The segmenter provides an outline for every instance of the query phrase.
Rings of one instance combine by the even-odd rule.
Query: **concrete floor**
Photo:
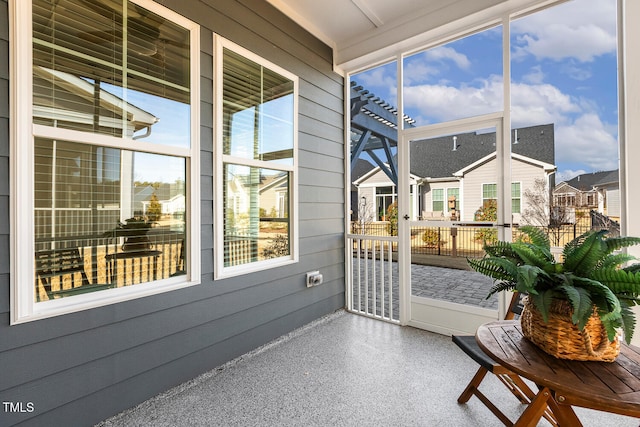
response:
[[[468,404],[460,405],[455,401],[478,366],[457,348],[448,337],[408,327],[403,327],[340,311],[316,321],[255,351],[100,423],[99,427],[166,426],[309,426],[499,426],[503,425],[474,397]],[[514,421],[524,408],[498,381],[491,377],[483,382],[482,390]],[[585,426],[639,427],[640,420],[578,408],[577,412]],[[550,425],[545,420],[539,425]]]

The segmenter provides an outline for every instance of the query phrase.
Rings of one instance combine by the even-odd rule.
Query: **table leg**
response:
[[[546,386],[537,393],[535,397],[513,426],[516,427],[535,427],[545,412],[549,401],[554,401],[550,391]]]
[[[573,409],[572,406],[564,404],[558,403],[555,393],[553,393],[553,397],[549,401],[549,406],[556,418],[559,426],[577,427],[581,427],[583,426],[581,422],[578,418]]]

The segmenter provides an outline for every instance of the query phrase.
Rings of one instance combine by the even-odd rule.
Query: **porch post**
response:
[[[640,94],[640,80],[631,77],[640,75],[640,53],[634,45],[640,38],[640,28],[635,20],[640,14],[640,3],[636,0],[618,0],[618,18],[619,108],[620,173],[621,205],[621,232],[625,235],[640,236],[640,199],[632,196],[640,185],[640,168],[636,167],[640,157]],[[640,257],[640,249],[633,247],[628,250],[632,255]],[[632,341],[633,345],[640,345],[640,333],[636,333]],[[640,310],[635,306],[636,315],[640,316]]]

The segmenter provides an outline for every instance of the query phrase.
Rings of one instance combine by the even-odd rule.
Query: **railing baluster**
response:
[[[368,316],[397,323],[399,319],[394,319],[393,298],[393,273],[394,263],[392,255],[394,245],[397,241],[397,237],[353,235],[347,235],[347,241],[352,252],[351,260],[346,262],[349,269],[350,287],[347,291],[349,295],[347,299],[348,309],[354,312]]]
[[[372,291],[371,310],[371,314],[376,317],[377,311],[377,286],[376,288],[377,280],[376,255],[376,251],[377,241],[373,241],[372,244],[371,264],[372,268],[372,276],[371,287]]]
[[[385,284],[384,267],[384,258],[385,242],[380,241],[380,297],[380,316],[384,318],[385,316],[384,309],[385,295],[384,288]]]
[[[392,268],[393,264],[392,255],[392,244],[393,243],[389,242],[388,247],[388,276],[389,274],[388,283],[388,308],[389,314],[388,319],[394,319],[393,314],[393,272]]]

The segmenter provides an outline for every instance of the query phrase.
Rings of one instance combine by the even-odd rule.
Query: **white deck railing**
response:
[[[347,309],[352,312],[379,319],[399,323],[398,267],[394,259],[394,247],[397,248],[398,237],[370,236],[365,235],[347,234],[347,247],[353,255],[347,257]]]

